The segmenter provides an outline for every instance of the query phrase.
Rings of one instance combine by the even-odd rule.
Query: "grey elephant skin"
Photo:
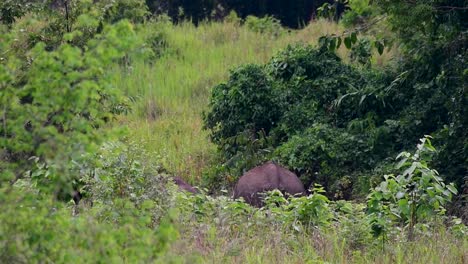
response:
[[[180,188],[178,189],[185,191],[195,194],[199,193],[199,191],[187,183],[179,177],[174,177],[173,180],[175,184]]]
[[[234,190],[234,199],[242,197],[246,202],[253,206],[260,207],[264,205],[261,193],[278,189],[284,194],[295,195],[305,195],[306,193],[304,186],[298,177],[292,172],[272,162],[268,162],[260,166],[254,168],[245,173],[239,180]]]

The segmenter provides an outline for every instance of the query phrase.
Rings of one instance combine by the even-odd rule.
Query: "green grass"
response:
[[[270,217],[259,217],[254,212],[249,218],[235,213],[235,209],[225,209],[223,201],[219,200],[214,204],[221,204],[211,215],[207,206],[202,211],[206,216],[202,214],[190,215],[179,218],[176,225],[180,233],[179,239],[174,243],[166,254],[168,258],[179,256],[191,263],[355,263],[359,264],[374,263],[421,263],[460,264],[467,263],[468,257],[468,238],[457,237],[444,226],[433,227],[417,237],[414,241],[408,242],[405,231],[395,231],[384,244],[379,240],[367,233],[352,227],[358,223],[334,222],[329,226],[304,228],[299,232],[293,230],[292,223],[279,223]],[[357,237],[363,238],[358,244],[349,241]],[[357,220],[359,224],[363,224],[362,220]]]
[[[315,44],[319,37],[325,34],[340,33],[345,31],[340,25],[320,19],[302,30],[286,33],[277,38],[253,32],[246,28],[230,23],[206,23],[196,27],[189,23],[183,23],[175,26],[165,25],[163,31],[167,37],[168,45],[168,53],[151,63],[138,61],[133,65],[131,71],[124,71],[116,81],[117,86],[135,99],[134,113],[119,120],[120,124],[130,129],[130,137],[137,141],[159,161],[171,172],[181,176],[193,183],[200,182],[203,169],[211,163],[217,148],[208,140],[208,133],[202,129],[202,113],[207,107],[211,89],[215,85],[227,79],[230,69],[245,63],[263,63],[269,60],[276,52],[290,44],[299,42]],[[339,52],[344,58],[347,52],[344,47]],[[150,26],[147,30],[153,30]]]

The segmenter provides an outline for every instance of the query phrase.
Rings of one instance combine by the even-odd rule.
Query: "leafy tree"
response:
[[[0,64],[0,100],[2,107],[0,137],[2,163],[0,164],[2,177],[0,184],[23,177],[36,167],[35,162],[29,157],[37,157],[40,164],[46,164],[49,172],[37,181],[40,186],[51,188],[53,192],[57,192],[65,186],[70,186],[73,181],[70,177],[68,166],[73,159],[77,160],[83,152],[94,150],[95,145],[105,139],[105,132],[98,130],[102,127],[125,107],[125,102],[118,92],[111,84],[111,76],[104,70],[107,65],[118,60],[137,46],[139,42],[131,25],[126,20],[111,26],[104,28],[103,33],[89,41],[85,50],[67,43],[61,44],[56,50],[47,51],[43,42],[36,45],[28,55],[33,60],[26,73],[19,70],[20,63],[13,57],[4,58],[5,63]],[[77,30],[65,35],[65,39],[71,40],[81,35],[82,31]],[[85,15],[77,19],[86,25],[97,22]],[[9,45],[4,45],[1,55]]]
[[[440,151],[434,161],[435,166],[446,179],[461,185],[468,172],[468,129],[467,108],[468,100],[466,63],[468,58],[466,32],[468,25],[468,9],[464,0],[450,1],[439,0],[433,1],[374,1],[388,16],[388,22],[392,30],[398,34],[402,47],[404,58],[403,62],[398,70],[404,78],[395,88],[393,97],[402,99],[400,118],[408,140],[414,140],[422,134],[432,134],[437,140]]]
[[[17,18],[21,17],[25,14],[32,11],[38,11],[43,5],[43,1],[39,0],[5,0],[0,3],[0,22],[7,25],[11,25],[15,22]]]
[[[211,137],[213,141],[222,145],[225,140],[238,135],[245,131],[249,131],[250,138],[254,139],[257,132],[263,131],[268,134],[275,124],[279,115],[277,107],[276,109],[275,97],[272,91],[272,81],[266,73],[263,67],[254,65],[246,65],[231,71],[231,76],[228,82],[220,84],[214,88],[210,102],[211,110],[204,115],[205,127],[211,129]],[[236,147],[227,145],[226,150],[230,147]]]

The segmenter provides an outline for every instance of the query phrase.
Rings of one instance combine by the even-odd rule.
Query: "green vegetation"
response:
[[[466,69],[466,4],[462,1],[349,1],[343,19],[335,23],[346,1],[332,1],[321,9],[330,19],[316,19],[299,30],[285,29],[281,24],[297,25],[297,18],[311,16],[296,8],[309,3],[300,1],[282,5],[252,2],[243,9],[234,2],[216,1],[157,1],[170,16],[150,14],[159,9],[155,1],[132,0],[8,1],[0,2],[0,263],[207,263],[464,263],[468,257],[468,237],[466,199],[468,155]],[[311,193],[302,197],[288,197],[277,191],[267,193],[263,209],[230,198],[232,187],[243,172],[267,160],[275,160],[295,171]],[[171,180],[176,175],[201,188],[199,194],[181,192]],[[240,10],[240,17],[231,10]]]
[[[215,147],[208,139],[208,131],[202,129],[202,113],[207,107],[211,87],[227,78],[230,69],[242,64],[264,62],[289,43],[294,42],[316,43],[319,36],[342,30],[341,26],[321,20],[301,31],[286,34],[274,39],[268,34],[261,34],[250,30],[235,23],[206,23],[196,27],[189,23],[182,23],[175,27],[165,23],[150,24],[142,30],[142,35],[148,35],[148,31],[157,31],[164,40],[165,48],[161,57],[149,63],[138,61],[132,66],[131,71],[114,68],[120,77],[115,80],[115,85],[136,101],[131,114],[120,118],[120,122],[128,126],[135,141],[143,142],[143,147],[150,152],[156,152],[160,157],[155,160],[163,162],[164,167],[175,174],[180,175],[192,182],[202,182],[202,172],[215,158]]]

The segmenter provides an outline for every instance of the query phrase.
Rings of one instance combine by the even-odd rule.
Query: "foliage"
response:
[[[168,178],[157,165],[146,163],[148,154],[139,152],[136,144],[129,143],[127,147],[123,144],[107,143],[94,155],[89,154],[79,160],[72,161],[71,169],[74,174],[80,176],[82,186],[79,190],[85,197],[78,208],[58,202],[46,193],[38,191],[35,178],[46,176],[51,173],[48,168],[39,164],[30,178],[19,179],[13,186],[3,186],[0,198],[1,209],[0,218],[2,224],[0,231],[2,238],[0,245],[0,258],[2,262],[35,261],[39,262],[48,261],[58,262],[63,261],[97,261],[137,262],[141,261],[164,262],[168,260],[166,256],[169,247],[178,237],[178,232],[173,224],[177,216],[173,201],[172,189],[168,184]],[[71,217],[72,208],[75,216]]]
[[[367,22],[371,17],[375,15],[377,11],[376,6],[372,5],[370,0],[348,0],[348,4],[349,10],[345,11],[340,22],[344,24],[345,26],[349,27]]]
[[[408,225],[408,236],[409,240],[413,239],[415,225],[437,214],[445,214],[444,206],[451,200],[453,194],[457,194],[457,191],[453,184],[446,185],[436,171],[428,167],[430,156],[435,150],[428,137],[425,137],[417,147],[416,153],[412,154],[405,152],[400,153],[397,168],[403,171],[399,176],[389,175],[385,175],[385,180],[368,195],[368,210],[372,217],[372,227],[376,236],[382,235],[385,231],[385,225],[381,224],[388,219],[392,220],[398,223],[403,223]]]
[[[64,42],[83,48],[92,37],[101,33],[106,24],[112,24],[125,19],[133,23],[143,23],[146,19],[148,15],[147,7],[143,0],[104,0],[96,2],[89,0],[72,0],[64,1],[48,0],[42,1],[34,0],[32,1],[26,0],[20,1],[6,1],[0,6],[0,10],[6,13],[5,17],[14,17],[14,21],[21,23],[12,24],[13,20],[6,24],[16,27],[16,34],[28,37],[22,41],[17,42],[15,45],[27,46],[27,49],[19,50],[18,55],[22,55],[39,42],[45,42],[48,50],[55,49]],[[79,37],[69,38],[64,39],[64,36],[69,33],[80,31]],[[21,11],[16,12],[17,9]]]
[[[317,15],[324,18],[337,21],[339,20],[343,12],[348,6],[349,5],[348,0],[333,0],[329,1],[325,1],[321,6],[317,8]]]
[[[248,138],[254,139],[257,132],[262,130],[268,134],[278,118],[277,108],[275,110],[275,97],[271,92],[272,81],[267,75],[263,67],[252,65],[246,65],[231,72],[231,77],[227,83],[222,83],[214,88],[210,102],[211,110],[204,117],[206,127],[212,129],[211,136],[214,142],[221,143],[227,139],[238,135],[245,131],[249,131]],[[232,142],[233,148],[237,145],[242,143]],[[229,151],[229,144],[225,149]]]
[[[314,108],[320,108],[320,114],[327,116],[327,109],[332,106],[332,102],[340,91],[335,91],[350,85],[345,81],[351,81],[350,75],[355,74],[346,66],[340,64],[339,58],[333,54],[316,50],[311,47],[300,46],[290,47],[277,55],[265,66],[266,70],[259,66],[249,65],[240,68],[232,73],[229,81],[214,88],[210,103],[210,110],[205,116],[205,127],[212,129],[212,139],[219,144],[221,140],[237,135],[246,130],[252,130],[252,134],[263,130],[267,136],[273,128],[279,127],[283,133],[291,134],[311,124],[315,116],[308,116],[303,113],[305,108],[314,115]],[[283,128],[279,122],[280,118],[285,118]],[[318,91],[309,89],[310,86],[316,87]],[[299,118],[304,121],[299,123],[295,118]],[[341,73],[340,78],[334,75]]]
[[[7,62],[0,65],[2,74],[1,81],[2,127],[0,127],[2,152],[2,174],[11,176],[2,180],[2,184],[13,176],[17,179],[35,167],[28,159],[32,156],[38,157],[41,162],[47,164],[50,174],[47,178],[41,179],[42,184],[49,186],[56,192],[56,187],[68,184],[68,163],[73,159],[78,159],[83,152],[89,152],[106,137],[104,131],[97,130],[125,109],[125,102],[118,92],[111,84],[109,76],[103,68],[121,58],[137,46],[139,42],[131,25],[126,20],[104,29],[103,33],[90,40],[86,50],[64,43],[53,51],[47,51],[42,43],[36,45],[29,55],[33,60],[27,72],[22,74],[14,57],[7,58]],[[78,30],[64,36],[69,40],[81,35],[82,31]],[[88,21],[83,16],[82,21]]]
[[[276,55],[264,66],[247,65],[232,72],[229,81],[214,87],[211,98],[209,111],[204,117],[205,127],[211,130],[211,138],[218,146],[227,160],[227,165],[233,167],[230,161],[240,159],[261,161],[270,158],[276,158],[301,174],[305,184],[311,184],[313,180],[324,185],[326,189],[339,195],[335,198],[348,196],[352,189],[348,176],[356,172],[370,169],[383,155],[381,146],[386,139],[384,129],[376,128],[376,123],[381,122],[375,113],[385,107],[378,97],[372,95],[373,90],[385,87],[386,80],[385,73],[378,75],[346,65],[333,53],[325,49],[316,49],[310,46],[290,46]],[[240,171],[250,168],[258,164],[244,164]],[[393,149],[386,148],[384,153]],[[353,95],[343,96],[348,93]]]
[[[266,16],[262,18],[260,18],[253,16],[247,16],[244,23],[245,26],[255,32],[270,34],[273,38],[277,38],[283,31],[281,24],[279,20],[271,16]]]
[[[168,41],[168,36],[167,29],[170,25],[170,21],[166,20],[164,16],[160,18],[157,18],[145,24],[145,26],[143,29],[139,29],[138,32],[144,40],[145,46],[142,48],[147,48],[150,52],[145,58],[147,61],[152,62],[158,59],[164,55],[171,52],[171,50]]]
[[[201,131],[200,112],[205,108],[211,87],[227,76],[227,68],[244,63],[264,63],[272,52],[292,41],[316,42],[318,32],[335,31],[340,27],[320,20],[304,31],[292,31],[273,40],[268,34],[256,33],[232,23],[200,23],[198,28],[188,23],[168,24],[168,19],[160,17],[135,27],[137,43],[131,49],[137,52],[101,64],[104,75],[94,75],[91,81],[112,87],[103,106],[112,112],[96,123],[82,137],[97,136],[86,142],[74,134],[71,139],[81,140],[69,143],[60,132],[44,139],[68,145],[51,145],[58,153],[43,152],[55,158],[46,161],[42,156],[19,153],[25,166],[14,162],[2,152],[0,157],[1,171],[0,204],[0,262],[147,262],[151,263],[192,262],[300,263],[304,261],[338,263],[376,263],[399,262],[424,263],[463,263],[468,243],[466,226],[458,219],[431,217],[421,219],[414,227],[414,241],[406,243],[404,221],[397,217],[379,218],[385,228],[385,252],[370,234],[377,218],[364,212],[365,204],[327,200],[348,197],[350,186],[366,194],[377,176],[392,173],[388,158],[405,149],[425,132],[436,135],[434,142],[442,146],[432,161],[414,169],[413,178],[422,177],[422,171],[431,173],[436,166],[442,177],[463,175],[464,145],[463,96],[449,96],[455,83],[451,78],[462,76],[465,58],[457,55],[450,63],[455,71],[444,71],[432,86],[422,84],[421,80],[434,78],[431,73],[423,74],[412,69],[405,52],[398,69],[375,69],[345,64],[332,52],[321,47],[295,46],[275,56],[276,61],[253,67],[259,75],[246,71],[251,78],[239,75],[236,91],[255,93],[255,87],[247,86],[256,76],[269,80],[260,94],[267,99],[269,111],[258,111],[275,117],[268,132],[259,127],[250,130],[232,124],[233,135],[219,141],[229,148],[223,157],[215,157],[215,149],[208,141],[208,132]],[[63,6],[58,5],[54,18],[48,9],[19,16],[11,26],[0,26],[0,109],[14,105],[2,97],[5,91],[22,91],[28,83],[54,85],[54,79],[74,87],[70,76],[81,76],[86,69],[68,67],[63,45],[67,44],[85,58],[111,27],[98,2],[78,1],[83,8],[72,5],[70,20],[65,19]],[[306,197],[290,198],[273,191],[267,208],[254,208],[240,201],[232,201],[221,188],[229,187],[244,170],[273,157],[301,173],[303,180],[323,182],[329,192],[325,197],[322,189]],[[204,193],[195,195],[176,191],[162,165],[193,183],[205,182],[225,195],[212,197]],[[53,62],[60,61],[51,72],[57,73],[56,68],[65,68],[67,72],[51,76],[44,72],[49,81],[34,82],[29,78],[40,76],[35,55],[54,51]],[[48,192],[60,192],[61,181],[73,186],[85,196],[78,206],[56,202]],[[111,126],[129,127],[133,139],[120,143],[108,137]],[[0,117],[3,130],[3,121],[23,115],[20,107]],[[50,96],[55,103],[54,89],[40,88],[38,98]],[[351,41],[356,48],[363,34],[353,42],[351,33],[342,35],[342,46]],[[328,42],[342,58],[350,51],[338,48],[337,38]],[[255,104],[245,96],[250,105],[242,111],[224,112],[254,114]],[[140,56],[149,47],[156,54],[150,63]],[[84,146],[64,153],[61,148],[85,142]],[[45,50],[29,50],[39,42],[46,42]],[[238,97],[219,97],[242,106]],[[130,102],[122,99],[117,89],[132,97]],[[272,0],[264,9],[278,8],[278,2]],[[452,109],[450,120],[444,117],[445,109]],[[15,172],[30,171],[17,180]],[[402,170],[410,168],[414,161],[409,159]],[[261,118],[248,120],[252,124],[262,123]],[[423,116],[420,111],[439,106]],[[119,112],[131,114],[114,119]],[[283,2],[286,7],[299,3]],[[254,0],[244,6],[258,5]],[[433,94],[435,86],[443,91]],[[18,105],[27,104],[17,97]],[[42,108],[47,99],[40,99]],[[93,121],[87,116],[83,122]],[[21,122],[18,131],[24,131]]]
[[[371,233],[371,228],[369,218],[366,212],[366,208],[364,204],[357,203],[340,200],[331,205],[334,214],[335,226],[339,233],[338,234],[351,249],[358,250],[366,248],[372,248],[374,240]]]
[[[329,35],[321,38],[317,49],[297,46],[282,51],[265,65],[265,72],[271,83],[267,91],[275,98],[275,124],[270,122],[265,134],[271,143],[268,147],[276,148],[297,136],[293,143],[301,145],[298,137],[315,124],[327,124],[334,130],[357,136],[363,142],[356,152],[365,152],[362,166],[341,170],[331,177],[333,181],[358,174],[368,175],[369,164],[377,165],[389,157],[410,147],[413,141],[425,134],[434,136],[440,150],[432,162],[433,166],[439,170],[443,178],[462,186],[466,169],[467,146],[466,117],[466,91],[464,83],[466,78],[463,64],[466,60],[466,48],[459,44],[464,41],[462,13],[466,10],[458,8],[459,3],[451,5],[427,4],[416,1],[417,8],[433,8],[429,15],[421,11],[421,20],[428,22],[428,28],[424,27],[413,32],[406,32],[410,28],[405,19],[412,4],[389,2],[381,5],[383,11],[393,15],[388,21],[401,38],[403,49],[402,63],[386,69],[373,70],[371,62],[372,48],[381,54],[391,45],[387,39],[358,38],[357,30],[338,35]],[[334,54],[343,43],[349,49],[352,60],[367,67],[345,65]],[[231,116],[224,120],[219,119],[207,127],[223,129],[223,123],[242,124],[243,116]],[[321,169],[308,163],[307,171],[303,169],[303,165],[296,166],[287,162],[290,167],[315,173]],[[233,144],[217,140],[220,150],[229,149],[231,156]],[[291,153],[299,153],[289,144],[283,159]],[[336,182],[331,184],[323,181],[324,186],[329,191]],[[428,20],[441,12],[441,17]],[[216,106],[216,101],[212,101],[211,107]],[[345,146],[345,141],[337,144]],[[448,14],[442,13],[446,8]],[[258,126],[257,131],[263,130]],[[253,140],[245,142],[251,144]]]
[[[149,15],[149,11],[147,6],[144,0],[124,0],[112,1],[109,0],[105,1],[101,1],[97,4],[104,6],[104,20],[107,22],[112,24],[125,19],[130,21],[135,24],[139,23],[143,23]]]
[[[318,185],[313,191],[314,193],[310,195],[296,198],[292,197],[287,199],[280,191],[275,190],[267,194],[265,198],[265,211],[269,214],[278,222],[286,226],[290,226],[297,231],[303,231],[303,227],[308,228],[314,228],[325,227],[329,225],[332,218],[332,214],[329,208],[329,200],[322,193],[325,191]]]
[[[319,46],[323,49],[327,49],[333,52],[339,49],[343,43],[347,49],[351,50],[350,57],[351,61],[361,63],[359,64],[370,66],[370,60],[372,56],[372,50],[375,49],[379,55],[382,55],[386,47],[389,50],[393,44],[387,39],[383,38],[376,38],[372,40],[368,38],[360,38],[358,41],[358,37],[359,30],[357,30],[338,35],[334,34],[321,36],[319,40]]]
[[[258,1],[222,0],[193,0],[189,1],[185,0],[146,0],[151,12],[159,14],[166,13],[176,22],[181,22],[181,20],[190,20],[197,25],[207,19],[218,19],[226,16],[231,11],[235,11],[243,20],[249,16],[255,16],[260,17],[271,16],[275,17],[281,21],[283,25],[294,28],[302,27],[314,18],[317,8],[327,1],[326,0],[314,1],[284,1],[280,0]]]
[[[321,183],[329,187],[331,192],[338,198],[350,199],[351,195],[353,181],[344,182],[348,175],[358,168],[366,168],[365,157],[369,155],[370,148],[365,145],[365,138],[347,133],[344,129],[335,129],[327,125],[315,123],[312,127],[306,129],[303,134],[294,136],[289,140],[276,149],[274,155],[284,162],[287,166],[300,174],[302,182],[307,186],[315,182]],[[369,163],[366,167],[369,168]]]
[[[177,238],[178,234],[171,222],[175,214],[169,214],[162,220],[158,226],[154,226],[151,220],[151,215],[154,204],[148,201],[137,208],[127,200],[118,201],[113,205],[112,214],[104,214],[100,211],[109,209],[96,204],[91,211],[83,211],[79,216],[70,217],[70,209],[62,203],[53,202],[48,198],[32,194],[20,187],[16,187],[0,198],[1,209],[0,216],[0,235],[2,239],[0,243],[0,262],[5,263],[44,262],[133,262],[146,261],[153,262],[161,259],[173,241]]]
[[[365,66],[370,66],[372,54],[372,52],[371,54],[372,48],[370,40],[366,38],[360,38],[355,45],[352,46],[350,56],[351,60]]]
[[[439,152],[434,162],[435,168],[450,181],[455,181],[460,187],[463,183],[463,179],[468,169],[466,160],[468,156],[467,111],[466,67],[467,55],[466,42],[467,18],[466,1],[439,1],[376,1],[377,5],[388,15],[388,23],[393,31],[398,34],[399,40],[402,44],[404,59],[398,70],[406,75],[403,81],[396,86],[397,92],[393,97],[404,98],[406,107],[401,113],[401,121],[406,125],[405,132],[411,140],[424,134],[431,134],[437,139]],[[410,129],[406,124],[417,122],[416,129]]]
[[[170,181],[170,177],[164,170],[160,164],[148,162],[150,154],[138,149],[138,144],[131,142],[122,143],[116,142],[107,142],[100,148],[98,152],[85,158],[81,163],[75,162],[73,170],[76,174],[80,174],[81,184],[80,192],[89,200],[94,204],[100,204],[108,206],[114,204],[115,200],[122,199],[126,201],[131,202],[137,207],[149,202],[154,203],[153,214],[153,221],[159,221],[168,210],[172,203],[171,195],[167,186]]]
[[[28,0],[5,0],[0,3],[0,24],[4,24],[9,25],[13,24],[16,20],[25,14],[32,11],[36,11],[40,10],[41,6],[40,1]]]
[[[242,20],[234,10],[231,10],[227,16],[224,19],[225,22],[232,23],[236,25],[240,25],[242,21]]]

